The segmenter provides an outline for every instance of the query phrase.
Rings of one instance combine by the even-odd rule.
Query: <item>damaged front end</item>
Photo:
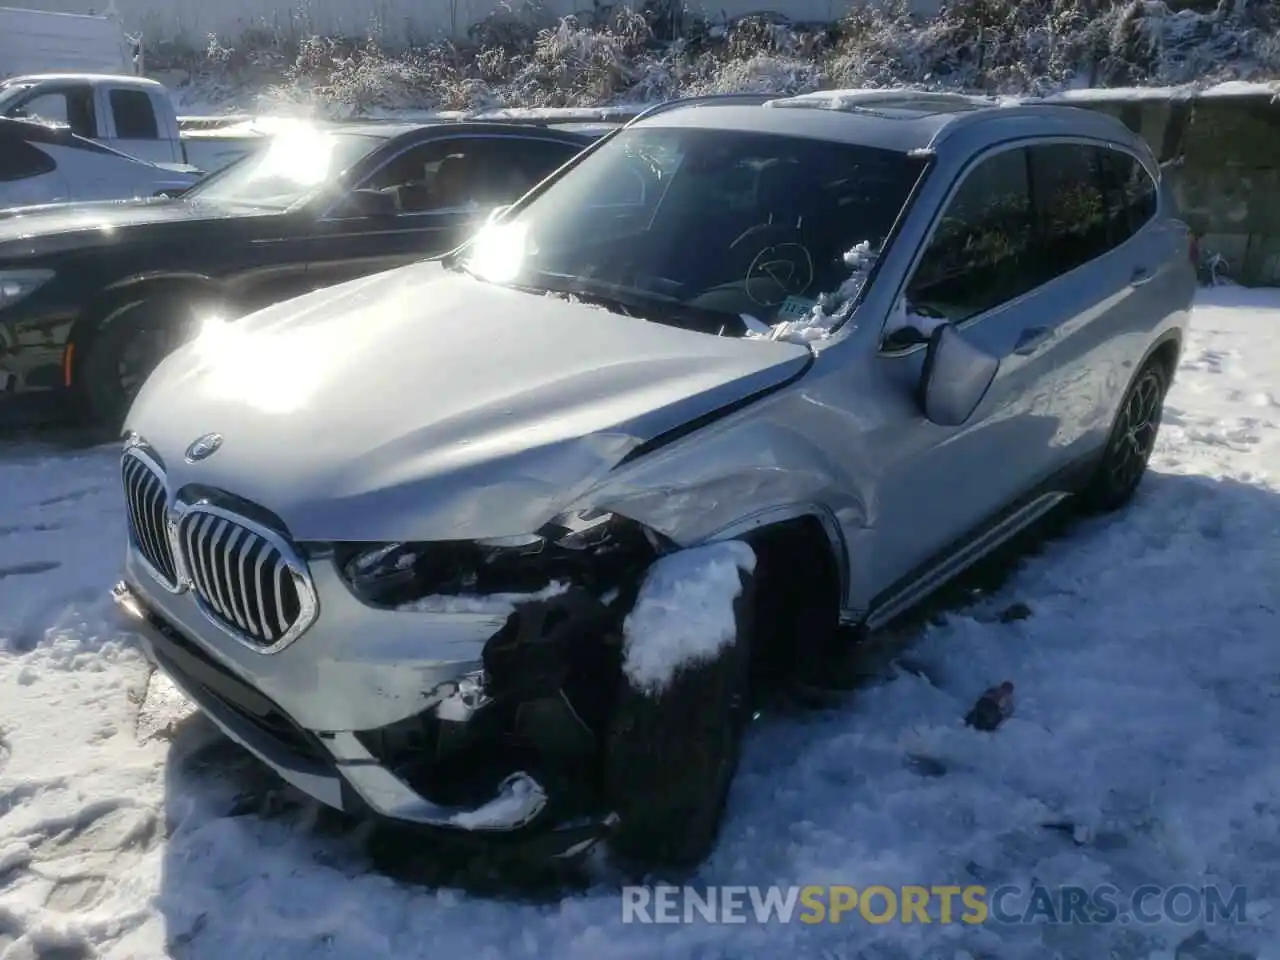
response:
[[[382,809],[393,805],[398,819],[495,838],[563,837],[554,855],[570,854],[601,837],[612,813],[604,805],[601,776],[603,753],[622,679],[623,624],[646,570],[672,546],[658,535],[625,518],[596,510],[563,517],[534,534],[497,540],[337,546],[332,557],[349,589],[367,606],[431,614],[505,613],[505,622],[483,647],[481,669],[427,691],[421,711],[396,723],[347,735],[349,751],[368,756],[365,765],[344,766],[343,774],[356,792]],[[376,765],[419,799],[370,796],[377,786],[360,779]]]

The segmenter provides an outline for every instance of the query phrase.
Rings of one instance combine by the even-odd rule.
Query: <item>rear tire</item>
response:
[[[606,742],[605,795],[619,819],[609,843],[614,857],[628,872],[642,873],[652,869],[684,871],[697,867],[714,849],[740,754],[741,738],[751,714],[750,693],[751,648],[754,631],[755,576],[739,570],[744,587],[735,602],[736,638],[724,646],[714,660],[681,669],[663,691],[656,695],[637,690],[624,680]]]
[[[1164,364],[1157,359],[1150,359],[1143,367],[1130,385],[1122,401],[1100,464],[1081,494],[1081,501],[1087,511],[1099,513],[1111,512],[1124,506],[1132,499],[1146,471],[1155,443],[1161,421],[1164,401],[1169,385],[1169,374]]]
[[[76,381],[87,419],[92,426],[111,431],[118,430],[143,383],[160,362],[194,333],[190,305],[171,299],[154,298],[123,305],[104,317],[88,340],[86,354],[80,361]]]

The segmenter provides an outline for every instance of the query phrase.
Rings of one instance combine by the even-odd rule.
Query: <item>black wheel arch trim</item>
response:
[[[128,309],[148,299],[197,292],[219,298],[223,296],[221,283],[205,274],[184,272],[134,275],[114,282],[101,289],[87,301],[67,335],[65,349],[76,351],[74,357],[77,364],[83,361],[83,352],[90,348],[93,340],[98,333]],[[74,382],[74,368],[68,365],[68,381]]]
[[[1137,367],[1138,372],[1145,368],[1155,355],[1170,344],[1174,346],[1174,355],[1173,362],[1168,370],[1168,381],[1172,384],[1178,361],[1181,356],[1183,345],[1183,337],[1181,328],[1174,327],[1167,330],[1158,337],[1150,344]]]

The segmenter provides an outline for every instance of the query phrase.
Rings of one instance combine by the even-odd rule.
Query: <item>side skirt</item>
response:
[[[981,523],[971,531],[930,558],[874,598],[866,612],[849,611],[842,613],[841,622],[874,631],[884,626],[918,604],[986,556],[1031,526],[1083,487],[1096,469],[1102,454],[1098,451],[1054,474],[1007,507]]]

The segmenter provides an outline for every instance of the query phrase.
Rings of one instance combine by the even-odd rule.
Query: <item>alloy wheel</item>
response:
[[[1108,469],[1113,488],[1119,491],[1127,490],[1138,482],[1152,454],[1161,418],[1164,383],[1159,371],[1153,367],[1144,373],[1127,396],[1117,424]]]

